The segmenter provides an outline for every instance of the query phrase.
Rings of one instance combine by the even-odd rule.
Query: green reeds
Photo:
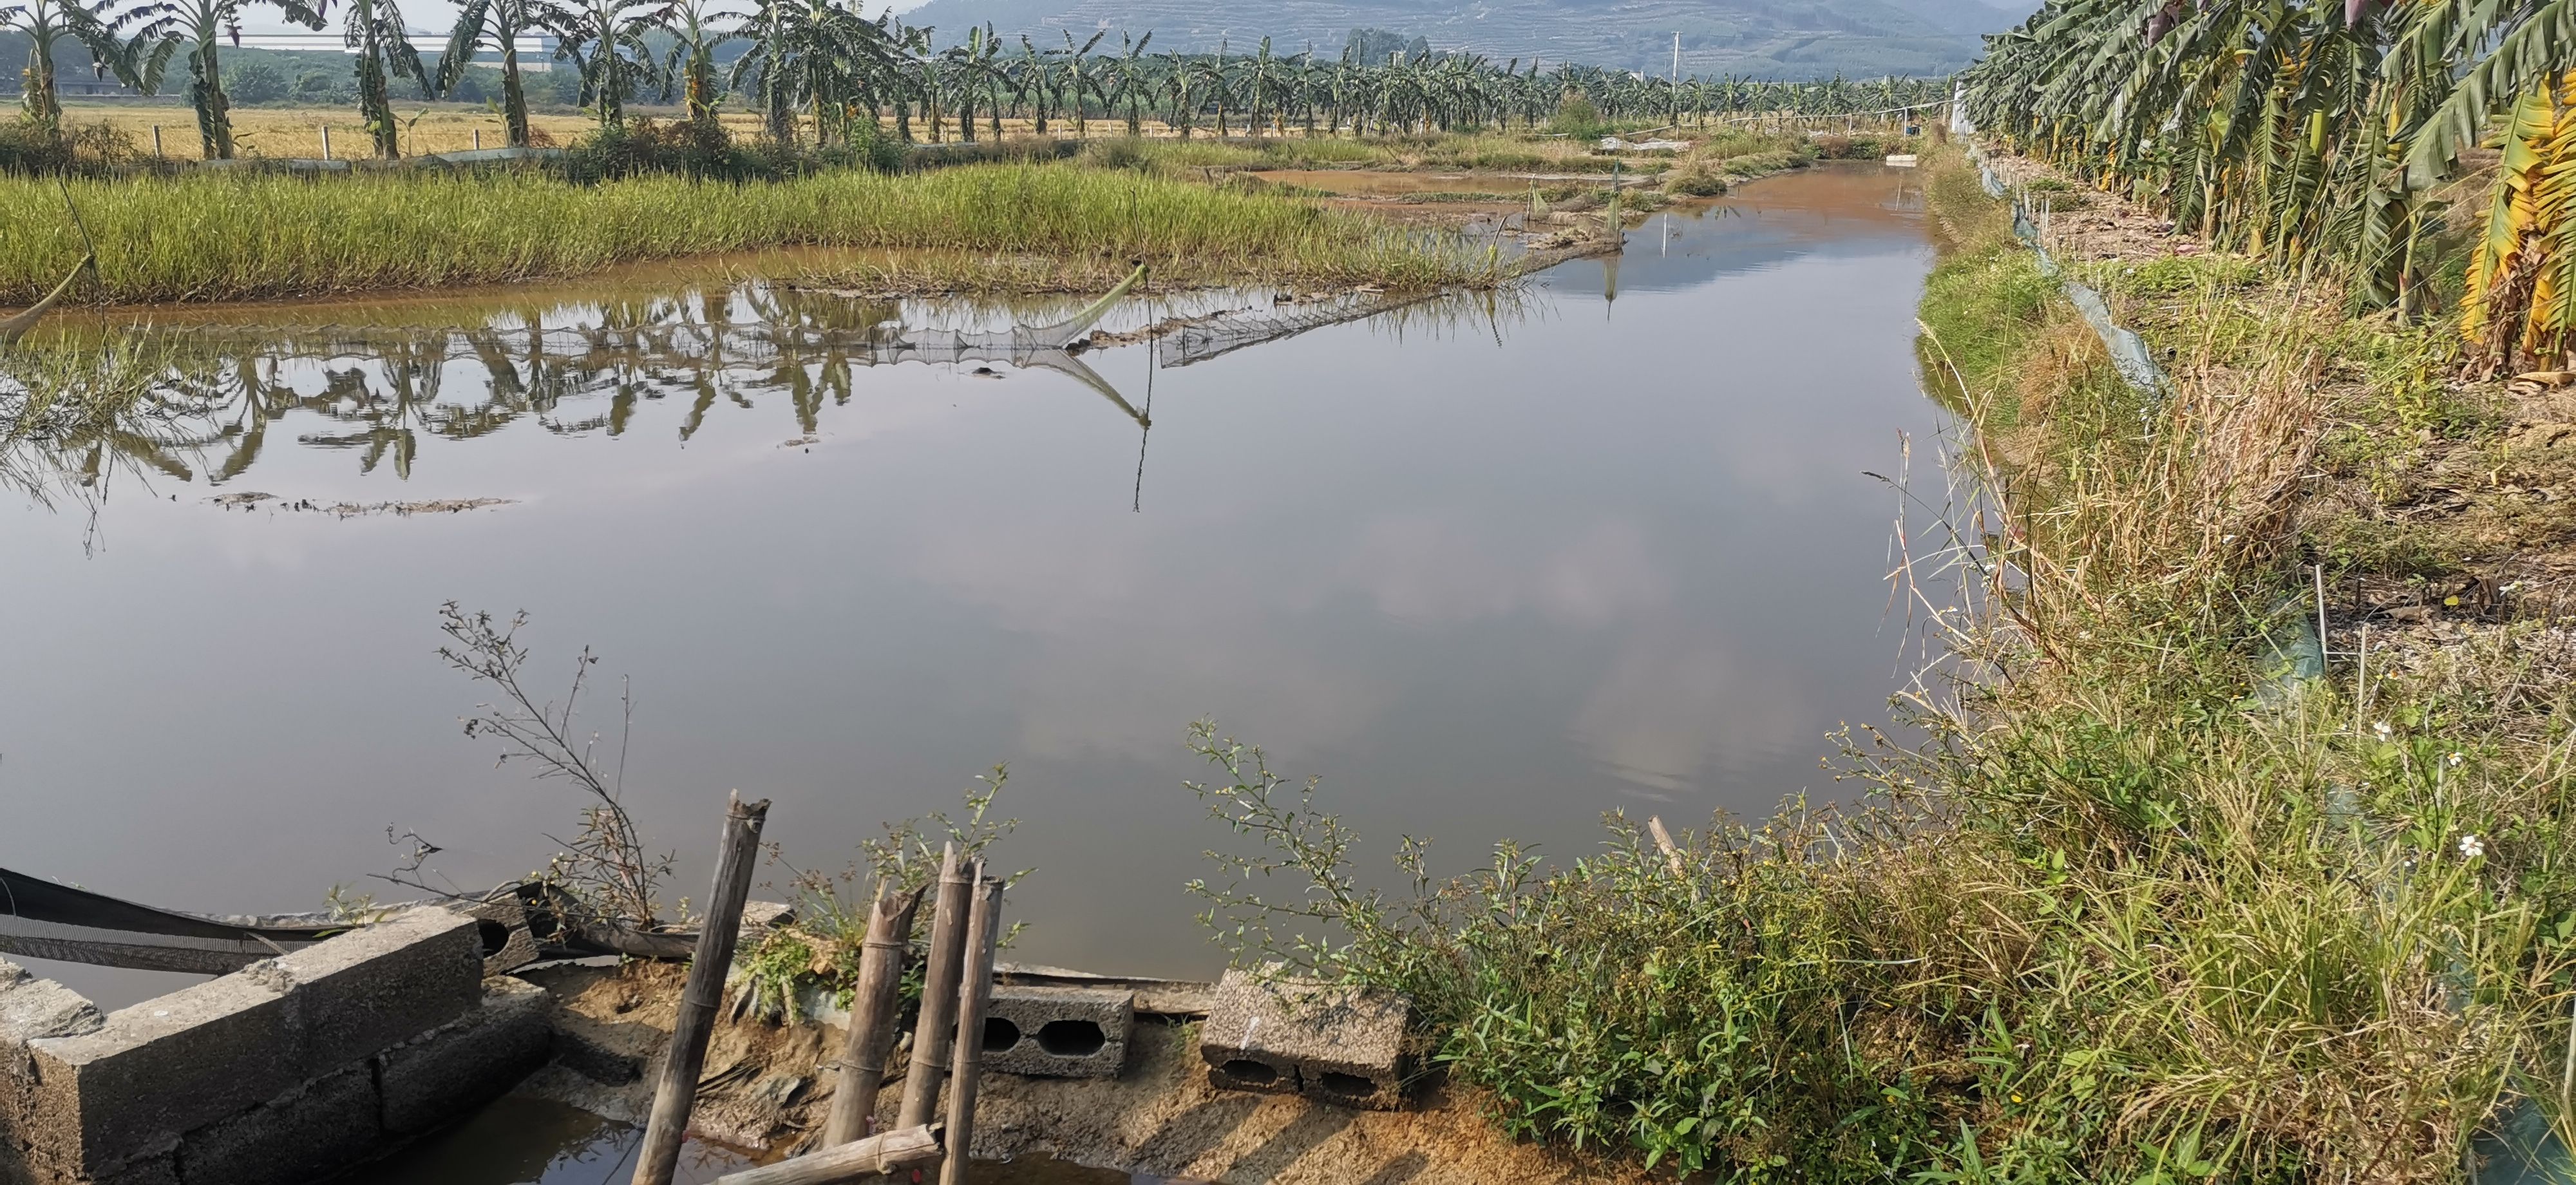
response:
[[[1199,184],[1125,171],[1006,163],[896,176],[851,171],[750,185],[645,177],[580,188],[534,174],[448,175],[396,174],[314,179],[219,172],[71,183],[99,247],[99,291],[110,302],[243,300],[492,283],[573,275],[627,262],[787,246],[918,249],[1151,263],[1159,273],[1242,279],[1307,278],[1421,286],[1486,281],[1497,271],[1490,257],[1283,196],[1221,192]],[[32,304],[79,259],[80,246],[47,183],[0,177],[0,305]]]

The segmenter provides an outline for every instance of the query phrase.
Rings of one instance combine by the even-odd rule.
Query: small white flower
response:
[[[2449,766],[2455,768],[2463,764],[2465,757],[2463,753],[2458,751],[2453,751],[2447,755],[2446,761]]]
[[[2458,849],[2463,859],[2475,860],[2483,856],[2485,849],[2482,840],[2474,834],[2468,834],[2460,837],[2458,841]]]
[[[2393,734],[2393,727],[2385,720],[2374,723],[2372,727],[2375,735],[2382,741],[2388,741]]]

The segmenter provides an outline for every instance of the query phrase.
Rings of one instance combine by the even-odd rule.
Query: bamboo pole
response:
[[[948,1071],[950,1030],[954,1020],[966,933],[966,920],[973,884],[963,868],[953,842],[944,851],[922,1002],[917,1016],[897,1128],[917,1127],[932,1121]]]
[[[881,882],[863,943],[859,980],[852,1002],[850,1025],[838,1064],[839,1074],[823,1142],[826,1147],[847,1144],[864,1136],[875,1111],[892,1042],[903,966],[923,890],[898,895],[891,882]]]
[[[774,1164],[741,1171],[718,1178],[715,1185],[841,1185],[907,1169],[932,1167],[944,1159],[942,1128],[935,1124],[921,1127],[904,1128]]]
[[[995,954],[1000,929],[998,917],[1003,889],[1001,881],[984,879],[981,861],[976,864],[976,888],[965,953],[967,964],[960,988],[959,1011],[953,1057],[954,1077],[949,1090],[947,1125],[957,1151],[942,1165],[941,1185],[965,1185],[980,1077],[984,1023],[992,991]]]
[[[737,790],[731,794],[709,904],[679,1007],[670,1048],[664,1059],[633,1185],[671,1185],[686,1132],[711,1030],[734,953],[738,930],[755,868],[755,856],[769,801],[743,803]]]
[[[1687,873],[1684,858],[1677,844],[1659,816],[1650,816],[1648,824],[1652,838],[1665,858],[1670,872],[1677,877],[1686,877]]]

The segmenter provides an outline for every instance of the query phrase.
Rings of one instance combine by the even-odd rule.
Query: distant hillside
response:
[[[1027,33],[1060,46],[1064,30],[1082,37],[1103,28],[1121,32],[1154,32],[1154,49],[1214,50],[1222,37],[1234,49],[1249,48],[1267,34],[1277,52],[1298,53],[1311,43],[1319,55],[1337,55],[1353,28],[1374,27],[1426,38],[1435,49],[1474,51],[1500,61],[1518,57],[1665,73],[1671,66],[1674,33],[1680,33],[1684,74],[1745,74],[1769,78],[1946,74],[1966,64],[1979,50],[1978,34],[2003,30],[2025,14],[1974,0],[1286,0],[1241,8],[1205,0],[933,0],[902,19],[936,27],[943,44],[988,21],[1006,35]]]

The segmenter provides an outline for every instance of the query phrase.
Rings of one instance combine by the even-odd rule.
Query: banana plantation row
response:
[[[2463,330],[2488,369],[2560,357],[2576,324],[2576,73],[2576,3],[2566,0],[2500,4],[2479,0],[2268,0],[2239,4],[2184,0],[2052,0],[2020,27],[1990,39],[1987,56],[1963,75],[1974,120],[2024,151],[2153,205],[2217,243],[2344,280],[2357,306],[2419,315],[2456,302]],[[2493,160],[2475,149],[2500,142],[2500,185],[2459,187]],[[2442,258],[2470,249],[2464,285],[2444,287]]]
[[[1092,119],[1122,120],[1131,134],[1153,119],[1185,136],[1201,126],[1218,134],[1383,132],[1537,125],[1577,94],[1604,120],[1698,122],[1747,113],[1836,114],[1911,106],[1945,97],[1945,80],[1911,79],[1786,83],[1732,77],[1673,79],[1571,64],[1499,63],[1471,53],[1393,54],[1385,61],[1275,51],[1266,37],[1252,53],[1151,52],[1152,32],[1104,50],[1106,31],[1045,47],[1022,35],[1013,46],[986,24],[943,46],[932,28],[901,23],[891,11],[873,21],[833,0],[747,0],[748,8],[725,7],[725,0],[466,0],[445,51],[427,61],[414,49],[394,0],[305,0],[29,0],[0,7],[0,28],[23,32],[33,41],[23,101],[26,117],[51,129],[61,118],[54,73],[57,48],[86,47],[98,69],[146,93],[158,93],[176,57],[186,59],[186,90],[209,159],[235,156],[218,50],[254,2],[316,30],[337,21],[355,58],[357,102],[381,156],[398,155],[400,125],[392,109],[397,79],[431,98],[455,89],[478,52],[497,51],[500,100],[510,145],[531,141],[518,45],[523,35],[550,34],[559,40],[554,56],[579,74],[581,103],[609,127],[624,121],[624,103],[649,95],[683,102],[689,120],[713,128],[717,106],[731,92],[757,106],[772,139],[826,146],[871,133],[889,115],[899,137],[941,139],[946,124],[973,141],[979,114],[996,136],[1005,116],[1084,132]]]

